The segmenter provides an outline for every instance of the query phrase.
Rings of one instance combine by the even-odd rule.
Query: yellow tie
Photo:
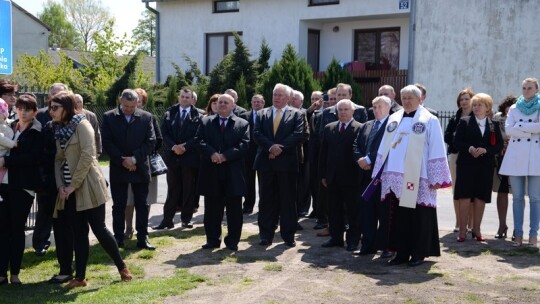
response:
[[[274,136],[277,132],[277,130],[281,120],[281,109],[277,109],[276,112],[276,117],[275,117],[273,122],[273,126]]]

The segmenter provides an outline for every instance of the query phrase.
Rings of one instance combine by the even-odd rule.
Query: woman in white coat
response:
[[[513,210],[515,241],[515,246],[521,246],[523,241],[523,230],[525,186],[528,182],[527,192],[529,196],[530,208],[530,220],[529,245],[536,246],[539,226],[540,212],[540,158],[538,157],[540,149],[540,99],[538,94],[539,84],[537,78],[526,78],[522,84],[522,94],[514,105],[510,107],[505,125],[506,133],[510,138],[506,153],[499,174],[509,176],[513,198]]]

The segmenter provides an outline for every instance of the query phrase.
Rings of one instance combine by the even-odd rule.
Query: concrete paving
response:
[[[439,229],[442,235],[453,230],[455,222],[455,215],[453,207],[453,197],[451,188],[438,190],[438,211],[437,209]],[[493,238],[498,229],[498,217],[496,205],[496,193],[492,194],[492,203],[486,205],[485,211],[481,227],[484,238]],[[167,187],[165,175],[158,176],[158,201],[151,206],[149,222],[149,227],[157,225],[161,222],[163,211],[163,207],[166,197]],[[195,226],[203,226],[204,197],[201,197],[199,211],[194,215],[193,220]],[[507,219],[508,231],[509,237],[512,233],[513,227],[512,196],[509,194],[509,205]],[[107,208],[106,219],[107,225],[112,231],[112,200],[106,204]],[[527,201],[525,210],[524,231],[525,238],[527,238],[529,228],[529,217],[528,219],[529,210]],[[31,243],[32,231],[27,231],[26,246],[31,248]],[[109,176],[108,167],[103,166],[102,169],[107,180]],[[180,217],[178,213],[174,220],[175,224],[180,224]],[[258,212],[256,204],[254,212]],[[94,239],[92,233],[90,238]],[[151,234],[153,230],[149,228]],[[54,241],[52,236],[50,241]]]

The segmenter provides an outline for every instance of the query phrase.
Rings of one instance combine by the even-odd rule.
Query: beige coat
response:
[[[74,133],[67,143],[65,150],[61,148],[58,139],[56,143],[57,149],[55,164],[55,175],[57,188],[64,185],[67,186],[64,181],[62,169],[64,161],[68,161],[67,162],[72,179],[71,186],[75,187],[76,203],[76,210],[81,211],[95,208],[107,202],[110,198],[107,187],[107,184],[96,157],[96,152],[94,136],[94,131],[90,123],[86,120],[82,120],[77,127]],[[63,210],[65,202],[58,195],[55,208],[54,217],[57,217],[57,210]]]

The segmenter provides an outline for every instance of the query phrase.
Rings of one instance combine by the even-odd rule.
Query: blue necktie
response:
[[[380,125],[380,121],[376,120],[374,125],[371,130],[368,137],[366,153],[369,153],[370,151],[371,145],[379,129]]]

